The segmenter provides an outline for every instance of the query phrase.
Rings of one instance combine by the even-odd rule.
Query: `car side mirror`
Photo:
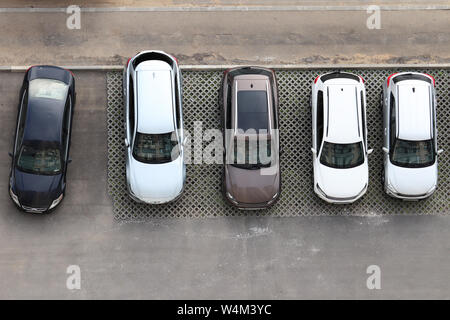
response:
[[[372,149],[368,149],[367,152],[368,155],[372,154],[374,150]]]
[[[125,146],[128,147],[129,147],[129,143],[127,139],[125,137],[124,142]]]
[[[72,159],[70,157],[67,161],[68,164],[72,163]]]
[[[317,154],[317,152],[315,148],[311,148],[311,152],[315,155]]]
[[[186,137],[185,136],[182,142],[182,145],[185,146],[186,146],[187,142],[188,142],[188,138]]]
[[[12,152],[8,152],[8,154],[12,159],[13,157],[13,153]]]
[[[382,148],[382,149],[384,153],[389,153],[389,149],[385,147]]]
[[[438,155],[442,154],[444,151],[443,149],[439,149],[437,152]]]

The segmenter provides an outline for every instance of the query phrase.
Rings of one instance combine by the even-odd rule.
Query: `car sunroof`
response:
[[[238,91],[237,96],[237,121],[238,129],[242,129],[243,131],[247,131],[248,129],[263,130],[268,130],[268,114],[267,95],[266,91],[252,90],[244,90],[242,91]]]

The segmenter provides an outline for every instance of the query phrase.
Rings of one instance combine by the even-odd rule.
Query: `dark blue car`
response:
[[[47,212],[55,208],[62,200],[65,194],[67,165],[70,161],[69,156],[72,122],[75,103],[75,81],[71,72],[62,68],[51,66],[33,66],[26,72],[21,90],[13,152],[9,154],[12,158],[9,188],[11,198],[18,207],[26,212],[39,213]]]

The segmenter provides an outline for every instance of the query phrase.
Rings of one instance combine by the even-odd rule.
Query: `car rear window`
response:
[[[35,79],[30,81],[29,90],[29,98],[43,98],[61,101],[65,101],[66,99],[68,89],[68,85],[62,82],[57,80],[47,79]]]
[[[242,129],[243,131],[247,131],[248,129],[261,130],[268,130],[268,108],[267,95],[266,91],[254,90],[243,90],[237,92],[237,119],[238,129]]]

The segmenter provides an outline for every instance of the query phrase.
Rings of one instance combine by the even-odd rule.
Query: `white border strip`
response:
[[[443,64],[352,64],[332,64],[334,65],[326,64],[303,64],[281,65],[271,64],[273,65],[256,64],[234,65],[180,65],[180,69],[190,71],[188,70],[197,71],[212,71],[223,70],[236,67],[241,67],[253,65],[279,70],[290,70],[321,69],[381,69],[404,68],[410,68],[414,69],[421,68],[433,68],[450,69],[450,63]],[[106,72],[111,71],[122,71],[125,67],[122,65],[93,65],[89,66],[85,65],[71,66],[70,65],[61,67],[74,71],[102,71]],[[0,66],[0,72],[25,72],[30,66]]]
[[[448,64],[301,64],[281,65],[273,64],[269,65],[259,64],[233,65],[180,65],[180,68],[186,70],[223,70],[235,67],[240,67],[253,65],[258,66],[264,67],[272,69],[282,70],[309,69],[373,69],[396,68],[450,68],[450,63]]]
[[[366,5],[341,5],[321,6],[317,5],[311,6],[199,6],[195,7],[191,6],[153,7],[81,7],[81,12],[94,13],[132,12],[244,12],[267,11],[366,11],[370,4]],[[430,10],[450,10],[450,5],[379,5],[380,9],[386,11],[407,11]],[[25,8],[0,8],[0,13],[66,13],[66,7],[54,8],[35,8],[27,7]]]

